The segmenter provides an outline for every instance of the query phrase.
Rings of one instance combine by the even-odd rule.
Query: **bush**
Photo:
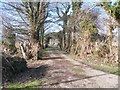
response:
[[[103,58],[110,53],[110,48],[106,45],[102,45],[104,46],[101,46],[97,52],[98,56]]]
[[[23,58],[17,57],[13,57],[2,55],[2,72],[3,82],[7,81],[11,81],[11,77],[12,77],[17,74],[26,70],[27,68],[26,62]]]

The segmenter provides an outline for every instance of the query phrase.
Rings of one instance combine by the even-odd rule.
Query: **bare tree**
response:
[[[63,21],[63,27],[62,28],[63,28],[63,38],[62,38],[62,42],[61,43],[62,43],[62,47],[64,49],[66,48],[66,34],[67,34],[68,17],[69,18],[69,14],[68,13],[69,13],[71,6],[70,6],[70,3],[59,3],[59,5],[61,5],[63,7],[62,9],[58,8],[58,6],[56,6],[56,12],[57,12],[57,14],[62,22]],[[63,9],[64,8],[64,9]]]
[[[15,28],[15,30],[16,28],[18,32],[18,27],[19,27],[20,30],[24,27],[24,29],[22,31],[26,28],[25,27],[27,28],[27,34],[29,38],[31,45],[32,49],[31,50],[32,56],[34,56],[36,60],[38,57],[38,52],[41,46],[40,39],[42,40],[42,46],[43,44],[44,24],[46,19],[48,15],[48,12],[46,11],[48,6],[48,3],[46,2],[41,2],[43,1],[39,2],[40,1],[34,2],[29,2],[31,1],[26,2],[22,1],[24,2],[19,2],[13,3],[7,2],[9,3],[1,2],[3,3],[9,7],[11,7],[11,11],[7,8],[10,13],[11,13],[13,8],[14,11],[12,12],[17,12],[14,14],[17,14],[17,17],[20,17],[20,21],[18,21],[19,24],[20,25],[21,25],[21,27],[19,26],[18,25],[18,23],[15,27],[15,25],[12,24],[11,28],[12,27],[13,29],[13,25]],[[42,36],[41,38],[39,37]],[[5,7],[4,9],[6,9]]]

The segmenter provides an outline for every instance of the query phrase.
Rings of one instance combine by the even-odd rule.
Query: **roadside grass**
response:
[[[39,80],[31,80],[33,81],[29,81],[24,83],[10,83],[7,87],[7,88],[12,89],[23,88],[25,90],[30,90],[30,88],[37,88],[37,87],[42,88],[42,86],[44,82],[45,81]],[[33,89],[31,89],[31,90],[32,90]]]
[[[120,75],[120,70],[116,71],[112,73],[115,74]]]
[[[118,74],[116,73],[114,72],[118,72],[119,71],[117,67],[104,64],[99,64],[92,62],[91,63],[86,61],[84,61],[84,63],[90,66],[95,69],[103,71],[109,73],[114,74]]]
[[[51,51],[61,50],[59,48],[55,47],[47,47],[49,48],[45,48],[44,51],[48,51],[53,50]]]
[[[96,61],[90,58],[87,60],[83,59],[85,60],[81,60],[78,56],[72,54],[66,53],[64,53],[64,54],[73,59],[81,62],[87,65],[88,65],[93,68],[99,70],[109,73],[113,74],[120,75],[120,70],[118,68],[120,65],[119,66],[117,65],[103,64],[105,63],[94,62]]]

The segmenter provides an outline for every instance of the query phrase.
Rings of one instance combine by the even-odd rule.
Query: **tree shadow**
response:
[[[5,55],[3,55],[1,56],[2,60],[2,67],[0,69],[2,68],[2,84],[3,88],[7,88],[7,86],[12,85],[19,85],[20,87],[20,85],[24,86],[22,85],[27,84],[28,86],[25,87],[31,87],[35,86],[34,87],[38,84],[41,85],[42,85],[41,82],[42,84],[42,80],[41,79],[46,75],[47,71],[50,66],[46,65],[37,65],[29,67],[27,64],[27,61],[26,63],[25,59],[22,58],[17,56],[13,57]],[[28,84],[32,84],[30,85]]]
[[[56,85],[63,83],[68,83],[77,81],[87,79],[91,78],[96,77],[107,75],[109,74],[101,74],[99,75],[89,76],[81,78],[80,78],[69,80],[58,82],[53,83],[44,85],[44,86],[48,86],[51,85],[49,86]]]
[[[46,74],[47,70],[48,70],[48,66],[46,65],[42,65],[36,68],[29,68],[24,72],[21,73],[17,75],[15,75],[14,79],[10,82],[3,86],[4,89],[8,89],[6,88],[10,89],[9,88],[17,90],[15,89],[19,88],[28,89],[29,90],[31,88],[42,87],[42,86],[44,82],[42,79]]]
[[[46,74],[49,67],[48,65],[42,65],[38,67],[33,68],[35,67],[28,68],[25,72],[21,73],[18,75],[16,75],[15,79],[13,80],[14,84],[16,82],[18,82],[22,83],[34,80],[39,80],[43,78]]]
[[[49,60],[60,59],[64,59],[64,57],[42,57],[42,60]]]

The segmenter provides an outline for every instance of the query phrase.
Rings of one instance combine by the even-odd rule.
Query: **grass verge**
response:
[[[66,55],[71,58],[75,60],[80,61],[87,65],[88,65],[93,68],[99,70],[109,73],[113,74],[120,75],[120,70],[118,70],[118,65],[112,65],[101,63],[103,64],[101,64],[97,62],[97,63],[93,60],[88,59],[90,60],[80,60],[80,58],[79,57],[72,54],[64,53]]]
[[[33,81],[29,81],[24,83],[11,83],[6,87],[12,89],[20,88],[24,88],[26,90],[30,90],[30,88],[38,88],[37,87],[41,88],[44,82],[45,81],[37,80],[31,80]],[[32,90],[33,89],[31,89],[31,90]]]

